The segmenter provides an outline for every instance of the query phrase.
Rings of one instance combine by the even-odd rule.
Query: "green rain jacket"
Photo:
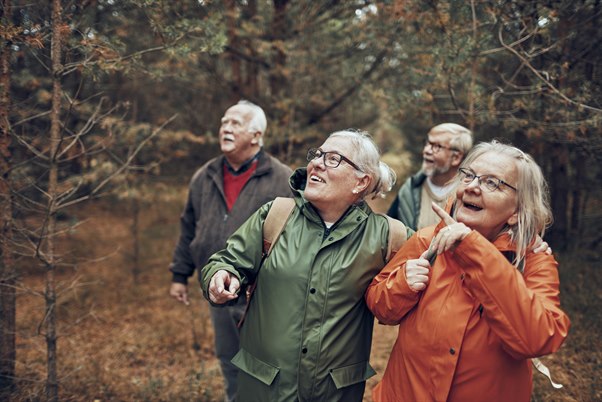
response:
[[[258,277],[258,284],[251,300],[248,313],[241,330],[241,349],[232,361],[240,369],[238,401],[362,401],[366,380],[376,373],[369,363],[373,326],[373,318],[364,301],[364,294],[372,279],[385,265],[389,227],[386,218],[373,212],[365,202],[353,206],[328,230],[320,217],[303,195],[306,179],[306,168],[296,170],[290,180],[297,205],[268,258],[262,263],[262,225],[272,203],[265,204],[229,238],[225,249],[213,255],[201,272],[203,293],[207,299],[209,279],[219,270],[227,270],[239,278],[243,286]]]

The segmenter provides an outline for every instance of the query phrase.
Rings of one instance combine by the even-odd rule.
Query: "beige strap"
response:
[[[387,262],[391,260],[399,250],[405,243],[407,239],[407,229],[403,223],[384,214],[380,214],[387,219],[389,227],[389,234],[387,252],[385,260]]]
[[[541,362],[539,358],[533,358],[532,361],[533,366],[542,374],[547,377],[551,384],[555,389],[558,389],[563,388],[563,384],[556,383],[552,380],[550,371],[547,366],[546,366]]]
[[[295,201],[291,198],[278,197],[274,199],[263,224],[263,253],[260,268],[264,261],[270,253],[273,247],[284,228],[295,207]],[[241,327],[246,317],[252,296],[257,286],[258,275],[253,282],[249,284],[246,290],[246,304],[244,313],[238,323],[237,328]]]
[[[279,197],[275,198],[263,224],[263,258],[267,257],[270,253],[273,247],[284,228],[291,214],[294,209],[295,203],[294,199],[290,198]]]

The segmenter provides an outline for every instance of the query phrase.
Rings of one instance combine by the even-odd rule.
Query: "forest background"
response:
[[[320,144],[331,131],[351,127],[369,130],[398,176],[398,185],[419,168],[424,136],[431,126],[450,120],[473,129],[477,142],[498,138],[534,155],[549,181],[555,222],[545,236],[560,263],[562,305],[573,321],[570,336],[559,352],[543,359],[564,389],[554,390],[542,376],[535,375],[534,401],[601,401],[602,276],[599,271],[602,218],[601,122],[602,118],[602,6],[600,0],[496,1],[272,0],[175,1],[127,0],[36,1],[0,0],[0,399],[17,401],[72,400],[218,401],[223,397],[206,304],[195,290],[191,307],[180,305],[168,297],[170,275],[167,269],[178,233],[178,218],[185,201],[187,182],[197,167],[219,153],[217,134],[220,119],[226,108],[243,97],[264,107],[269,119],[266,149],[294,168],[304,164],[305,149]],[[376,326],[372,361],[381,376],[396,328]],[[382,212],[391,198],[373,206]]]

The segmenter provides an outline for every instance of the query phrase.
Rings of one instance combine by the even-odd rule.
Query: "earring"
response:
[[[353,194],[357,194],[359,192],[355,189],[353,190],[352,191]]]

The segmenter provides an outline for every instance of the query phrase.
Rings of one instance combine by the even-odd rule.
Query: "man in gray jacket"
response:
[[[457,169],[468,151],[472,148],[473,140],[472,132],[463,126],[453,123],[443,123],[432,128],[429,132],[422,153],[423,158],[422,169],[416,174],[408,178],[401,187],[387,214],[392,217],[401,221],[408,227],[415,230],[438,223],[440,219],[434,212],[431,206],[431,202],[436,202],[439,206],[444,207],[448,197],[454,193],[454,186],[450,182],[457,173]]]
[[[288,180],[293,171],[262,149],[267,122],[263,109],[249,101],[241,101],[227,110],[221,121],[219,140],[222,154],[203,165],[191,179],[187,202],[181,217],[181,231],[170,268],[172,275],[170,295],[184,304],[189,305],[187,284],[188,278],[194,275],[195,270],[204,266],[211,255],[225,247],[226,239],[262,205],[278,196],[293,197]],[[226,386],[226,401],[234,401],[236,397],[236,385],[237,369],[230,361],[239,349],[239,338],[237,324],[244,312],[246,299],[242,296],[235,305],[220,307],[209,307],[214,328],[216,355],[220,363]]]

